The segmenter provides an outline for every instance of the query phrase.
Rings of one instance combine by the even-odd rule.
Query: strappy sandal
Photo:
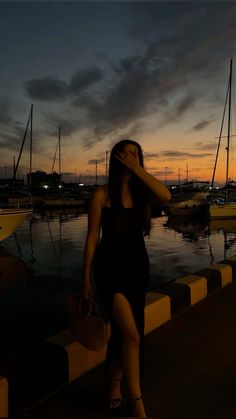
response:
[[[114,410],[119,408],[120,407],[121,407],[123,400],[122,398],[110,398],[108,402],[109,409],[113,411]],[[112,382],[117,382],[122,380],[119,378],[114,378],[113,377]]]

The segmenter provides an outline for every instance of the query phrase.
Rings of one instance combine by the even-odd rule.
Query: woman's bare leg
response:
[[[122,366],[127,385],[127,389],[130,397],[137,398],[141,395],[139,361],[139,347],[140,339],[130,304],[125,296],[120,293],[116,293],[113,299],[112,312],[113,317],[122,335]],[[132,401],[133,409],[133,415],[137,417],[146,417],[142,399],[136,401]]]
[[[120,388],[123,375],[123,369],[122,369],[120,361],[116,360],[110,362],[108,371],[109,389],[109,398],[111,407],[117,407],[118,404],[119,406],[119,402],[116,402],[117,399],[118,401],[122,399],[121,388]],[[112,403],[112,400],[114,400],[114,403]]]

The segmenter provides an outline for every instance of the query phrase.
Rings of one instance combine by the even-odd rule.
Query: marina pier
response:
[[[236,345],[235,337],[236,255],[193,274],[187,275],[148,293],[145,311],[146,367],[143,392],[145,402],[150,417],[167,418],[181,417],[190,418],[213,416],[219,418],[233,418],[236,411],[233,400],[235,361],[233,355]],[[105,356],[105,349],[97,353],[89,352],[74,340],[68,329],[44,341],[20,351],[13,347],[9,354],[1,354],[0,371],[0,417],[27,418],[71,417],[105,417],[105,413],[101,405],[105,390],[103,363]]]

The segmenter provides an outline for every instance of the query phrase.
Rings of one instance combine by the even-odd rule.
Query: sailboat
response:
[[[0,208],[0,242],[10,236],[17,228],[20,224],[22,224],[26,217],[33,213],[31,208]]]
[[[0,200],[0,242],[10,236],[23,222],[32,212],[32,207],[31,198],[28,193],[25,197],[19,195],[16,190],[13,197],[7,189],[6,196],[1,193]],[[13,180],[16,181],[16,175],[17,171],[24,145],[30,123],[30,172],[31,174],[32,156],[32,129],[33,109],[33,105],[31,105],[30,113],[25,132],[22,143],[17,163],[14,167]]]
[[[228,103],[228,125],[227,142],[226,153],[227,151],[226,166],[226,172],[225,193],[225,197],[223,203],[210,203],[209,208],[209,215],[210,219],[236,218],[236,202],[229,202],[228,198],[229,184],[229,149],[231,133],[231,104],[232,82],[232,71],[233,63],[231,58],[230,63],[230,72],[228,85],[223,115],[218,145],[217,150],[215,163],[212,180],[211,189],[212,190],[214,182],[214,179],[219,150],[222,134],[224,122],[225,112]]]
[[[47,197],[43,200],[43,204],[42,208],[43,210],[52,209],[63,209],[85,207],[86,203],[85,199],[77,194],[63,192],[62,189],[61,179],[62,175],[61,170],[61,129],[59,126],[59,131],[58,140],[55,153],[52,170],[53,175],[55,161],[56,159],[57,151],[58,149],[59,159],[59,191],[53,196]]]

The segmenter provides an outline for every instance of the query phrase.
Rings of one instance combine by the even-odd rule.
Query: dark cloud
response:
[[[84,116],[85,116],[85,124],[89,117],[88,115],[91,114],[95,114],[99,111],[100,105],[99,101],[92,95],[88,95],[90,94],[86,93],[81,93],[79,97],[72,101],[72,107],[74,107],[74,112],[79,112],[79,115]]]
[[[125,127],[132,131],[139,121],[156,112],[157,127],[161,127],[182,118],[186,113],[192,111],[197,103],[207,102],[210,88],[212,88],[212,101],[214,96],[216,87],[212,82],[221,72],[227,57],[223,44],[230,45],[231,50],[235,51],[235,38],[236,34],[234,21],[226,11],[222,14],[222,9],[206,7],[202,5],[196,14],[196,7],[180,7],[178,20],[170,13],[166,19],[166,28],[164,18],[159,34],[155,29],[155,40],[146,39],[136,54],[122,59],[111,66],[110,73],[110,82],[98,100],[87,98],[86,102],[79,104],[86,108],[88,121],[94,129],[94,141],[101,140],[105,137],[114,134]],[[196,125],[194,129],[199,130],[207,126],[207,119],[204,124]],[[214,20],[218,21],[221,14],[221,30]],[[146,21],[153,19],[152,15],[146,16]],[[236,15],[236,9],[233,8],[234,16]]]
[[[182,97],[182,98],[175,102],[175,105],[173,105],[168,108],[167,109],[163,108],[163,116],[161,121],[159,124],[159,128],[171,123],[175,122],[177,120],[181,119],[182,116],[187,112],[191,111],[195,104],[198,98],[198,94],[196,91],[193,95],[193,93],[187,93],[186,96]]]
[[[147,126],[146,121],[148,117],[156,115],[156,129],[179,120],[189,112],[210,100],[212,104],[216,100],[215,93],[219,76],[226,67],[228,58],[235,50],[236,28],[235,24],[236,8],[233,4],[223,10],[221,5],[177,3],[172,9],[167,5],[151,2],[147,4],[135,4],[127,9],[132,17],[132,24],[127,26],[127,32],[139,45],[134,53],[115,61],[112,55],[102,63],[107,67],[105,72],[95,65],[80,69],[72,76],[69,82],[50,77],[27,81],[25,86],[30,97],[46,101],[69,99],[73,111],[69,117],[69,128],[65,131],[71,133],[77,129],[83,131],[82,137],[85,148],[91,148],[95,142],[121,137],[124,133],[128,136],[138,136]],[[193,126],[192,131],[198,131],[207,127],[213,120],[206,119]],[[76,111],[78,115],[78,125],[72,121],[77,120]],[[212,95],[209,100],[209,95],[212,90]],[[66,117],[62,122],[66,123]]]
[[[201,142],[197,142],[195,145],[197,149],[202,150],[216,150],[217,146],[216,140],[215,142],[213,141],[209,142],[209,141],[205,143]]]
[[[62,126],[62,134],[70,136],[78,130],[78,141],[83,141],[85,148],[90,148],[98,141],[110,141],[127,136],[139,137],[148,127],[148,121],[155,115],[155,128],[153,122],[152,129],[157,129],[181,119],[189,112],[210,109],[219,99],[218,86],[222,87],[227,78],[229,56],[235,55],[236,37],[236,5],[228,3],[223,9],[221,2],[177,2],[176,5],[163,2],[132,2],[127,6],[124,1],[124,10],[128,11],[125,21],[128,36],[132,39],[133,52],[129,52],[130,38],[127,43],[126,57],[120,59],[120,54],[109,50],[109,41],[104,51],[94,51],[94,64],[84,68],[73,69],[67,80],[62,80],[61,77],[49,76],[27,80],[24,85],[27,95],[33,99],[42,101],[51,108],[51,102],[55,102],[60,110],[60,117],[47,110],[46,124],[48,128],[44,130],[45,143],[48,135],[57,135],[57,127]],[[0,122],[2,128],[1,144],[9,140],[10,146],[14,148],[18,134],[22,133],[22,126],[17,132],[17,124],[9,113],[3,112],[0,106]],[[213,120],[206,115],[206,119],[196,124],[190,129],[194,131],[204,130]],[[177,156],[168,156],[172,158],[186,158],[198,155],[182,153]],[[214,149],[203,145],[198,150]],[[92,53],[89,45],[87,53]],[[86,38],[83,49],[86,50]],[[198,157],[207,156],[200,153]],[[225,80],[221,74],[226,74]]]
[[[188,94],[184,97],[177,103],[176,104],[175,111],[174,109],[175,118],[177,118],[179,117],[187,111],[192,108],[196,100],[196,95],[192,94]]]
[[[87,108],[88,112],[88,118],[92,123],[94,127],[94,132],[97,139],[102,138],[117,129],[121,129],[135,122],[136,118],[141,116],[145,110],[149,82],[147,70],[143,57],[131,57],[122,60],[119,64],[113,67],[113,83],[110,83],[111,87],[107,89],[106,96],[102,98],[102,101],[96,104],[93,102],[91,107]]]
[[[207,126],[213,122],[213,120],[205,120],[203,121],[202,121],[194,125],[191,129],[193,131],[198,131],[202,130],[207,127]]]
[[[21,123],[12,117],[13,112],[11,108],[8,100],[0,98],[0,150],[8,149],[16,153],[20,150],[20,148],[24,133],[25,129]]]
[[[173,159],[179,159],[192,157],[190,158],[200,158],[212,156],[212,154],[210,153],[203,153],[199,154],[193,153],[184,152],[174,151],[164,151],[159,154],[163,157],[167,157]]]
[[[69,86],[71,93],[78,95],[82,93],[85,90],[92,86],[103,78],[103,72],[97,67],[93,66],[93,67],[80,70],[78,70],[76,74],[71,78],[70,84]]]
[[[159,158],[160,156],[160,154],[158,153],[144,152],[144,158],[145,160]]]
[[[71,95],[78,95],[102,79],[103,75],[102,71],[96,66],[92,66],[87,68],[78,70],[76,74],[72,77],[69,84],[64,81],[52,76],[46,76],[42,78],[34,79],[26,81],[24,85],[27,95],[32,99],[39,100],[47,102],[52,101],[62,101]]]
[[[94,165],[97,164],[95,163],[100,164],[105,162],[105,158],[100,158],[102,159],[99,159],[95,160],[97,159],[92,159],[88,161],[89,166],[90,165]]]
[[[32,99],[40,100],[45,101],[53,101],[64,100],[68,95],[68,88],[65,82],[56,78],[48,76],[41,79],[34,79],[26,81],[24,85],[26,90],[27,95]]]
[[[164,170],[154,171],[156,170],[152,171],[153,176],[158,176],[156,177],[163,176],[161,177],[168,175],[177,173],[175,171],[171,169],[166,169],[168,170],[162,169]]]
[[[142,55],[138,56],[128,57],[113,65],[109,72],[112,78],[107,88],[103,91],[98,100],[94,100],[92,96],[87,95],[85,100],[76,101],[75,105],[80,106],[87,111],[87,122],[93,127],[94,141],[103,140],[105,136],[108,136],[112,134],[117,136],[120,131],[125,129],[128,134],[137,132],[136,126],[138,122],[140,128],[140,119],[147,115],[149,102],[153,100],[153,88],[152,84],[153,78],[149,70],[149,58]]]
[[[47,127],[49,127],[43,131],[45,131],[45,136],[50,135],[48,136],[53,136],[57,137],[59,133],[59,126],[61,129],[61,137],[66,137],[70,136],[76,132],[79,128],[80,127],[80,123],[79,119],[72,118],[70,115],[66,116],[67,115],[62,116],[53,112],[48,112],[44,114],[44,122],[46,126]]]
[[[10,110],[9,105],[7,101],[8,100],[2,99],[0,101],[0,124],[1,126],[10,125],[13,123],[13,120],[10,114]]]

